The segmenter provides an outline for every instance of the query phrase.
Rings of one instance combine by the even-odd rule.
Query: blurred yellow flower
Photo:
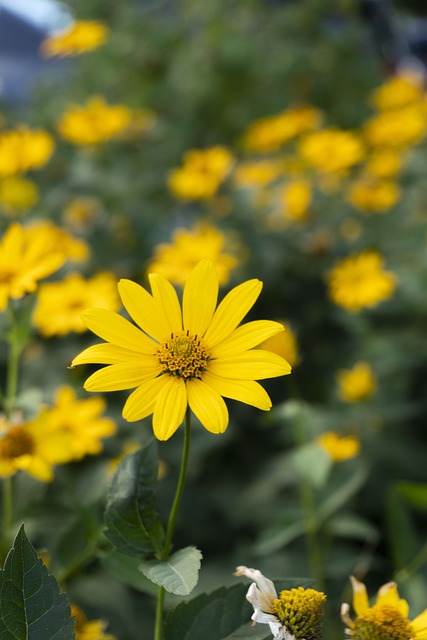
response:
[[[56,226],[52,222],[45,220],[33,222],[26,227],[28,234],[34,237],[38,235],[44,236],[45,246],[45,251],[61,250],[67,259],[74,262],[83,262],[87,260],[90,255],[90,249],[88,244],[83,240],[74,236],[64,229]]]
[[[71,615],[75,617],[76,621],[75,628],[75,640],[116,640],[115,636],[104,633],[106,623],[101,620],[88,620],[82,610],[73,603],[71,606]]]
[[[354,436],[343,436],[335,432],[329,431],[322,433],[315,441],[325,450],[334,462],[340,462],[357,456],[360,450],[360,440]]]
[[[413,620],[408,620],[409,608],[407,601],[400,598],[397,588],[396,583],[392,582],[383,585],[379,590],[374,604],[370,607],[365,585],[352,576],[350,578],[353,590],[353,608],[357,616],[354,621],[349,617],[350,606],[344,602],[341,608],[341,618],[347,626],[346,634],[355,640],[380,640],[427,640],[427,608]]]
[[[283,165],[280,161],[274,160],[260,160],[262,161],[245,162],[238,165],[234,173],[234,180],[236,187],[244,189],[255,189],[264,187],[273,182],[283,174]]]
[[[362,178],[350,186],[347,196],[349,201],[358,209],[363,211],[382,212],[386,212],[396,204],[400,198],[401,192],[397,183],[387,180],[378,180],[366,178]]]
[[[317,128],[320,124],[322,117],[321,111],[312,107],[300,105],[292,107],[278,114],[260,119],[251,124],[244,135],[244,145],[248,151],[263,152],[269,152],[278,150],[284,143],[302,133]]]
[[[238,326],[258,298],[263,284],[254,278],[232,289],[216,309],[219,285],[214,265],[205,259],[194,268],[184,288],[182,308],[174,288],[162,275],[149,274],[152,295],[139,285],[129,280],[121,280],[118,285],[121,298],[128,313],[140,328],[114,312],[100,309],[89,309],[83,315],[83,320],[91,330],[107,342],[87,348],[73,360],[72,366],[88,363],[96,363],[110,365],[90,375],[84,386],[89,391],[109,391],[135,389],[128,398],[123,409],[123,417],[129,421],[137,421],[153,414],[153,431],[158,440],[167,440],[173,435],[183,420],[188,406],[208,431],[218,434],[225,431],[229,422],[228,411],[223,396],[266,410],[271,408],[271,399],[257,380],[289,374],[292,368],[285,360],[270,352],[254,349],[260,342],[284,329],[280,324],[272,321],[255,321]]]
[[[345,241],[350,243],[354,242],[360,238],[363,229],[359,221],[352,217],[348,217],[343,220],[339,228],[341,235]]]
[[[404,148],[419,143],[424,137],[426,132],[427,118],[426,110],[420,105],[411,105],[397,110],[380,113],[372,118],[365,124],[364,131],[365,137],[368,143],[373,146]]]
[[[73,105],[63,114],[58,123],[58,131],[63,137],[74,144],[84,146],[97,144],[115,138],[123,132],[131,121],[131,112],[129,108],[124,105],[108,105],[105,101],[103,97],[95,96],[88,101],[86,106]]]
[[[366,251],[348,257],[336,264],[327,275],[328,289],[329,296],[334,303],[352,312],[356,312],[366,307],[375,306],[393,295],[397,280],[393,273],[383,270],[383,259],[376,251]]]
[[[397,109],[422,100],[423,94],[423,79],[419,74],[413,73],[405,73],[405,74],[393,76],[385,83],[374,91],[371,98],[372,104],[380,111],[385,111],[393,109]]]
[[[42,167],[50,158],[54,149],[54,143],[52,137],[46,132],[42,130],[32,130],[23,125],[16,129],[7,131],[0,132],[0,177],[5,177],[12,176],[23,173],[31,169],[36,169]]]
[[[93,20],[89,21],[80,20],[75,22],[69,27],[45,39],[42,43],[40,49],[42,55],[46,57],[61,56],[61,57],[74,56],[96,49],[107,40],[109,33],[108,28],[101,22]]]
[[[293,368],[300,362],[299,345],[295,334],[294,334],[285,320],[280,320],[279,322],[284,325],[285,330],[275,335],[270,337],[259,345],[258,348],[273,352],[285,359]]]
[[[339,370],[336,377],[339,388],[340,397],[345,401],[351,403],[358,403],[371,397],[375,391],[377,386],[377,382],[372,370],[368,363],[364,362],[358,362],[349,370]]]
[[[298,180],[294,180],[284,187],[281,198],[282,212],[285,221],[292,223],[299,223],[304,222],[307,220],[312,197],[312,192],[310,182],[307,180],[302,179]]]
[[[82,197],[71,200],[64,208],[62,216],[63,221],[69,226],[79,231],[85,231],[93,226],[97,222],[101,215],[102,209],[101,204],[97,199],[89,197]]]
[[[399,172],[402,166],[403,162],[402,154],[398,150],[391,148],[385,148],[377,147],[367,160],[365,165],[367,173],[380,179],[394,178]]]
[[[106,401],[100,396],[82,400],[78,399],[72,387],[64,385],[58,388],[55,394],[53,407],[49,409],[49,419],[56,431],[65,433],[72,436],[68,445],[70,456],[73,460],[80,459],[86,455],[96,455],[102,452],[102,439],[114,435],[116,431],[116,425],[114,421],[101,415],[106,410]]]
[[[155,247],[155,255],[148,268],[150,272],[158,273],[176,285],[184,285],[195,266],[203,259],[208,259],[215,265],[220,285],[228,283],[231,271],[238,266],[237,256],[224,252],[224,247],[226,243],[226,236],[217,228],[207,224],[197,223],[190,229],[178,228],[173,232],[171,244],[162,243]]]
[[[117,311],[120,307],[120,301],[117,293],[116,278],[112,273],[103,272],[87,279],[76,273],[70,273],[60,282],[43,283],[39,288],[36,305],[33,315],[33,323],[43,336],[66,335],[71,332],[81,333],[87,330],[80,317],[82,312],[89,307],[103,308]]]
[[[38,191],[35,183],[31,181],[18,176],[10,176],[0,179],[0,206],[8,215],[19,215],[24,213],[30,209],[38,200]]]
[[[364,156],[365,152],[363,144],[360,138],[354,133],[347,131],[334,128],[313,132],[308,134],[301,140],[299,148],[302,158],[312,167],[320,173],[326,174],[331,173],[341,173],[346,171],[361,161]]]
[[[216,193],[220,185],[226,178],[230,172],[234,162],[234,158],[229,150],[222,146],[216,146],[204,150],[196,149],[189,150],[184,154],[182,166],[171,171],[168,180],[168,185],[173,194],[179,198],[185,200],[207,200],[212,198]]]

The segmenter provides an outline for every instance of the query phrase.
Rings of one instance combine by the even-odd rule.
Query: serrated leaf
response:
[[[156,596],[158,591],[157,586],[147,578],[143,574],[139,568],[139,563],[132,557],[113,550],[106,553],[99,553],[102,566],[113,576],[118,580],[132,587],[137,590],[152,596]]]
[[[70,606],[65,593],[60,593],[58,584],[53,575],[49,574],[35,550],[26,537],[23,525],[17,534],[12,548],[7,555],[4,568],[0,573],[0,640],[73,640],[75,621],[71,616]]]
[[[189,595],[196,585],[198,580],[202,554],[196,547],[190,546],[178,551],[171,555],[167,561],[145,561],[140,564],[140,569],[147,578],[156,584],[163,587],[169,592],[173,594],[182,596]]]
[[[140,557],[151,557],[161,553],[164,536],[164,529],[159,516],[155,509],[155,488],[157,483],[158,469],[157,449],[155,441],[151,441],[147,446],[135,453],[128,456],[120,463],[109,490],[105,515],[105,523],[107,527],[105,534],[119,552],[132,556]]]

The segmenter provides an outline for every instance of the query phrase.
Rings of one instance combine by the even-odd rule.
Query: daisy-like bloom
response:
[[[233,575],[247,577],[254,581],[249,588],[246,598],[254,608],[254,612],[251,618],[254,623],[268,624],[275,640],[322,640],[322,626],[323,609],[326,598],[325,594],[310,588],[306,589],[301,587],[281,591],[278,596],[273,582],[264,576],[259,570],[248,568],[244,566],[239,566]]]
[[[177,228],[172,235],[172,242],[168,244],[162,243],[155,248],[155,255],[149,266],[149,271],[161,274],[174,284],[184,285],[195,266],[203,259],[209,259],[215,265],[220,285],[227,284],[230,278],[230,273],[239,264],[236,256],[225,252],[226,236],[217,228],[211,225],[201,223],[197,223],[191,229]]]
[[[321,434],[316,440],[316,441],[326,452],[334,462],[340,462],[357,456],[360,450],[360,440],[354,436],[343,436],[333,431],[329,431]]]
[[[106,42],[109,34],[109,30],[106,25],[99,21],[82,21],[75,21],[71,26],[47,38],[42,42],[40,50],[44,57],[61,56],[59,57],[77,56],[83,53],[94,50]]]
[[[149,274],[152,295],[139,285],[129,280],[121,280],[118,286],[123,305],[138,327],[114,312],[102,309],[89,309],[81,316],[88,328],[107,342],[91,346],[73,359],[72,366],[87,363],[96,363],[110,365],[90,375],[84,386],[86,390],[103,392],[136,388],[126,401],[122,416],[129,421],[140,420],[152,414],[154,435],[160,440],[168,440],[183,421],[187,405],[207,430],[213,433],[223,433],[228,425],[228,411],[222,396],[240,401],[265,410],[271,409],[270,397],[256,380],[289,374],[292,368],[286,361],[275,354],[253,348],[268,337],[284,329],[279,323],[270,321],[255,321],[238,326],[258,298],[263,284],[255,278],[232,289],[216,309],[219,285],[214,265],[209,261],[201,261],[191,273],[183,292],[182,311],[175,289],[162,275]]]
[[[364,146],[358,136],[353,132],[331,128],[318,131],[307,134],[301,141],[299,149],[302,157],[307,163],[321,174],[338,173],[343,173],[361,161],[365,153]]]
[[[336,264],[327,275],[328,289],[329,296],[334,303],[352,312],[357,312],[366,307],[372,307],[391,297],[395,291],[397,279],[393,273],[384,270],[382,257],[376,251],[366,251],[348,257]]]
[[[117,291],[115,275],[104,272],[87,279],[76,273],[69,273],[62,282],[54,282],[43,284],[39,287],[36,306],[33,315],[33,323],[43,336],[50,337],[56,335],[66,335],[71,332],[81,333],[86,331],[87,329],[80,316],[85,309],[92,307],[97,307],[117,311],[120,307],[120,301]]]
[[[373,151],[373,152],[366,162],[366,170],[368,174],[379,179],[388,179],[395,178],[401,169],[403,162],[403,154],[398,150],[390,148],[382,148],[380,147]]]
[[[63,114],[58,123],[58,130],[62,137],[74,144],[83,146],[94,145],[117,137],[124,131],[131,121],[131,112],[129,108],[124,105],[111,105],[107,104],[103,97],[95,96],[90,99],[86,106],[73,105]]]
[[[236,169],[233,176],[235,184],[237,188],[246,189],[258,189],[266,186],[278,179],[283,173],[283,163],[279,162],[276,160],[263,160],[259,161],[241,163]]]
[[[398,148],[403,149],[421,142],[425,135],[427,123],[427,114],[425,109],[422,105],[414,104],[390,111],[382,112],[376,115],[365,124],[364,131],[366,139],[370,145],[374,146]]]
[[[11,216],[24,214],[38,201],[38,191],[35,183],[31,181],[18,176],[11,176],[0,179],[0,207],[5,213]]]
[[[345,401],[351,403],[360,402],[367,399],[372,396],[376,389],[377,381],[369,364],[365,362],[357,362],[351,370],[340,370],[337,374],[337,380],[339,387],[340,397]]]
[[[373,105],[380,111],[387,111],[393,109],[397,109],[421,101],[423,96],[423,84],[424,80],[418,73],[405,73],[390,78],[387,82],[382,85],[373,92],[371,98]]]
[[[72,235],[66,230],[56,225],[49,221],[44,220],[30,223],[26,228],[28,236],[34,238],[40,236],[44,238],[46,252],[57,250],[61,251],[65,256],[66,260],[74,262],[84,262],[90,257],[90,247],[85,241]]]
[[[360,210],[365,211],[379,213],[387,211],[397,203],[401,194],[399,186],[396,183],[389,180],[378,180],[367,177],[355,182],[350,188],[347,196],[349,201],[355,207]]]
[[[106,622],[102,620],[88,620],[82,610],[77,605],[73,604],[71,606],[71,615],[75,617],[76,621],[75,626],[75,640],[116,640],[115,636],[104,633],[106,626]]]
[[[285,330],[277,334],[270,337],[260,344],[258,348],[273,352],[285,359],[294,368],[300,361],[299,347],[297,338],[285,320],[279,322],[285,326]]]
[[[281,200],[282,210],[282,214],[286,222],[293,223],[301,223],[306,221],[308,216],[312,195],[311,187],[309,181],[302,179],[291,181],[283,190]]]
[[[54,149],[54,143],[52,137],[46,132],[42,130],[32,130],[23,125],[16,129],[0,132],[0,177],[7,177],[17,175],[25,172],[31,169],[36,169],[42,167],[50,158]]]
[[[182,166],[175,169],[170,173],[168,180],[168,185],[173,194],[179,198],[185,200],[208,200],[212,198],[218,190],[220,185],[227,177],[231,170],[234,160],[230,151],[226,148],[222,146],[215,146],[204,150],[198,149],[193,149],[188,151],[184,154]]]
[[[357,616],[353,621],[349,615],[350,607],[347,603],[343,603],[341,609],[341,617],[347,627],[346,632],[353,640],[427,640],[427,608],[413,620],[408,620],[409,606],[407,601],[400,598],[396,585],[393,581],[383,585],[379,590],[374,604],[370,607],[365,585],[352,576],[350,578],[353,590],[353,608]]]

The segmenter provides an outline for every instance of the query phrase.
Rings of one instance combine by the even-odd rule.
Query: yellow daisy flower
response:
[[[307,220],[312,197],[312,192],[310,182],[304,179],[291,181],[283,190],[281,196],[282,213],[286,222],[291,223],[303,223]]]
[[[107,104],[103,97],[96,96],[91,98],[85,106],[73,105],[63,114],[58,123],[58,130],[62,137],[74,144],[84,146],[97,144],[115,138],[121,134],[131,122],[131,111],[124,105],[119,104],[115,105],[111,105]]]
[[[298,340],[294,332],[290,328],[285,320],[279,322],[284,325],[285,330],[270,337],[259,345],[259,348],[271,351],[282,357],[293,367],[299,364],[301,359],[300,357]]]
[[[75,633],[75,640],[116,640],[115,636],[104,633],[106,623],[101,620],[88,620],[82,610],[73,603],[71,606],[71,615],[76,618]]]
[[[329,431],[321,434],[316,440],[316,441],[326,452],[334,462],[340,462],[357,456],[360,450],[360,440],[354,436],[343,436],[335,432]]]
[[[209,200],[215,195],[221,183],[225,180],[229,173],[233,164],[234,159],[230,151],[226,148],[222,146],[215,146],[207,149],[193,149],[186,152],[183,159],[183,165],[171,171],[168,180],[168,185],[173,194],[179,198],[185,200]]]
[[[358,209],[363,211],[380,212],[386,212],[396,204],[400,198],[401,192],[397,183],[387,180],[378,180],[367,177],[365,177],[352,184],[349,189],[348,194],[348,201]]]
[[[348,626],[346,633],[355,640],[427,640],[427,608],[413,620],[408,620],[409,607],[408,602],[400,598],[395,582],[390,582],[382,586],[379,590],[374,605],[370,606],[365,585],[351,575],[353,591],[353,607],[357,616],[354,621],[349,617],[350,606],[344,602],[341,609],[341,615],[343,622]]]
[[[372,94],[371,99],[374,106],[380,111],[386,111],[403,107],[421,101],[423,96],[423,87],[424,79],[420,74],[414,73],[406,73],[391,77],[388,81],[380,86]]]
[[[38,201],[38,191],[34,182],[25,179],[18,176],[9,176],[0,180],[0,207],[9,215],[20,215],[25,213]]]
[[[84,386],[86,390],[103,392],[136,388],[124,404],[123,417],[129,421],[140,420],[152,414],[154,435],[160,440],[166,440],[172,436],[183,420],[188,406],[207,430],[213,433],[223,433],[228,425],[228,411],[222,396],[237,400],[265,410],[271,409],[270,397],[256,380],[290,374],[291,366],[277,354],[252,348],[284,328],[281,324],[271,321],[255,321],[238,326],[258,298],[263,284],[256,279],[245,282],[231,290],[217,308],[218,280],[214,265],[208,261],[201,261],[192,272],[184,288],[182,310],[175,290],[165,278],[158,274],[149,274],[152,296],[140,285],[128,280],[121,280],[118,285],[121,298],[125,308],[138,327],[114,312],[102,309],[88,309],[82,317],[88,328],[108,342],[89,347],[73,360],[72,366],[87,363],[96,363],[110,365],[90,375]]]
[[[326,174],[344,172],[358,163],[363,157],[365,153],[364,147],[359,137],[353,132],[331,128],[309,133],[303,138],[300,144],[300,153],[302,157],[308,164],[321,173]]]
[[[22,124],[18,128],[0,133],[0,176],[5,177],[11,176],[26,172],[31,169],[37,169],[47,163],[51,156],[54,150],[54,142],[51,136],[43,130],[31,129]]]
[[[376,389],[377,382],[372,370],[368,363],[364,362],[357,362],[351,370],[340,370],[337,374],[337,380],[339,387],[340,395],[343,400],[350,403],[359,402],[367,399],[372,396]]]
[[[42,42],[40,50],[43,56],[48,57],[59,56],[63,57],[70,56],[76,56],[86,52],[94,50],[104,43],[108,39],[109,30],[102,22],[93,20],[89,21],[80,20],[74,23],[69,27],[47,38]]]

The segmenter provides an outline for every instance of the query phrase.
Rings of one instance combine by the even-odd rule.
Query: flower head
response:
[[[47,38],[42,43],[41,48],[41,52],[45,57],[62,56],[60,57],[72,56],[76,56],[88,51],[94,50],[104,43],[108,37],[108,29],[102,22],[96,21],[85,21],[81,20],[74,23],[69,27]]]
[[[375,90],[372,94],[372,102],[379,111],[386,111],[398,108],[421,101],[423,96],[423,79],[419,74],[411,73],[406,73],[401,75],[397,75],[391,78]]]
[[[52,137],[45,130],[31,129],[23,125],[18,128],[0,133],[0,176],[3,177],[18,175],[32,169],[41,168],[50,158],[54,149],[54,143]]]
[[[357,456],[360,450],[360,441],[355,436],[344,436],[332,431],[328,431],[321,434],[316,440],[316,441],[326,452],[334,462],[340,462]]]
[[[341,609],[341,618],[347,626],[347,634],[355,640],[427,640],[427,609],[412,621],[408,620],[409,607],[407,602],[400,598],[395,582],[389,582],[379,589],[374,606],[369,606],[368,598],[365,585],[352,576],[350,577],[353,589],[353,607],[357,616],[355,620],[351,619],[349,615],[350,606],[345,602]]]
[[[136,421],[153,414],[153,427],[156,438],[163,440],[170,438],[183,420],[188,405],[207,430],[213,433],[223,433],[228,425],[228,411],[222,396],[240,401],[267,411],[271,406],[270,398],[256,380],[285,375],[291,372],[290,364],[275,354],[253,348],[270,336],[284,329],[279,323],[270,321],[255,321],[238,326],[258,298],[263,284],[257,280],[250,280],[232,289],[217,308],[218,280],[214,265],[208,261],[201,261],[190,274],[183,293],[182,309],[175,290],[161,274],[150,274],[151,295],[143,287],[129,280],[121,280],[118,286],[123,305],[138,327],[116,313],[103,309],[90,309],[83,313],[82,318],[88,328],[107,341],[88,348],[73,360],[72,366],[87,363],[96,363],[110,365],[91,375],[84,384],[87,391],[107,391],[135,389],[124,404],[123,417],[129,421]]]
[[[425,109],[422,105],[414,104],[397,109],[380,113],[371,118],[366,124],[364,128],[365,137],[370,145],[375,146],[399,148],[402,149],[418,143],[424,138],[426,132],[427,116]]]
[[[74,144],[83,146],[94,145],[115,138],[123,132],[131,121],[131,111],[124,105],[110,105],[105,102],[104,98],[97,96],[91,98],[85,106],[76,105],[71,107],[63,114],[58,123],[58,130],[63,137]]]
[[[215,195],[220,185],[227,177],[232,167],[234,160],[232,155],[228,149],[222,146],[216,146],[204,150],[198,149],[193,149],[186,152],[183,159],[183,165],[171,171],[168,182],[169,187],[173,194],[179,198],[185,200],[209,200]]]
[[[301,223],[306,221],[307,219],[312,198],[312,192],[310,184],[306,179],[299,179],[291,182],[283,189],[281,201],[282,207],[282,213],[286,222],[291,223]]]
[[[101,620],[88,620],[82,610],[74,604],[71,607],[71,615],[75,617],[76,621],[75,626],[75,640],[116,640],[114,636],[104,633],[106,623]]]
[[[240,565],[233,574],[237,576],[245,576],[255,581],[250,586],[246,596],[247,600],[253,605],[254,612],[251,618],[255,623],[268,624],[275,640],[322,640],[322,626],[323,606],[327,598],[323,593],[310,588],[306,589],[302,587],[282,590],[278,596],[273,581],[268,579],[258,570],[248,568]]]
[[[352,132],[338,129],[323,129],[323,130],[310,133],[303,138],[300,145],[300,151],[301,155],[306,162],[320,173],[324,174],[344,172],[359,162],[364,157],[364,147],[358,136]]]
[[[337,379],[340,395],[343,400],[350,403],[360,402],[367,399],[372,396],[376,389],[377,381],[369,364],[365,362],[358,362],[349,370],[340,370],[337,374]]]
[[[38,200],[38,191],[36,185],[31,181],[18,176],[9,176],[0,180],[0,207],[9,215],[19,215],[27,212]]]
[[[362,178],[353,184],[350,189],[348,195],[348,200],[358,209],[363,211],[382,212],[386,212],[397,203],[400,197],[400,190],[397,184],[389,180],[378,180],[370,178]]]
[[[282,357],[293,367],[299,364],[300,360],[299,346],[297,338],[293,331],[290,328],[286,321],[279,321],[285,326],[285,330],[272,336],[259,345],[259,348],[271,351]]]

